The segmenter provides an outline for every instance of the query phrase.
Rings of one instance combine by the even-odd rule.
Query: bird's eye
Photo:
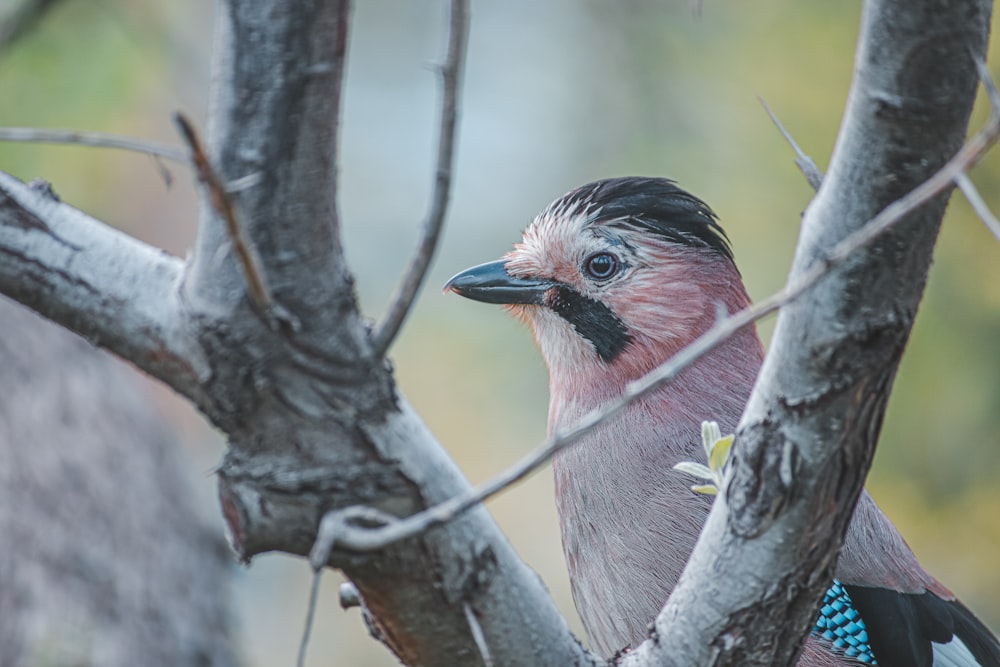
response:
[[[605,252],[600,252],[588,257],[585,262],[585,269],[590,276],[596,279],[601,280],[609,278],[619,271],[620,267],[620,263],[615,255]]]

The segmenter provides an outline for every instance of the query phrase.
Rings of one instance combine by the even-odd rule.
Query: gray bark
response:
[[[647,643],[628,665],[646,664],[650,656],[668,665],[786,665],[794,662],[832,576],[843,537],[872,459],[892,383],[920,302],[948,194],[925,205],[821,282],[808,297],[781,310],[769,353],[742,421],[725,495],[717,501],[682,578],[656,623],[659,643]],[[805,215],[790,280],[825,258],[828,249],[935,173],[962,146],[978,81],[972,58],[985,58],[991,9],[989,1],[919,2],[888,0],[866,4],[848,104],[828,173]]]
[[[290,3],[279,0],[231,0],[220,4],[209,140],[209,157],[225,182],[254,177],[232,198],[273,301],[263,312],[247,298],[246,279],[223,224],[205,198],[195,256],[187,263],[167,257],[7,176],[0,181],[0,290],[137,364],[186,396],[229,437],[229,450],[219,470],[219,493],[234,548],[244,561],[270,549],[305,555],[312,545],[320,518],[330,509],[364,504],[401,517],[466,491],[467,482],[395,388],[388,364],[373,354],[369,330],[357,310],[351,276],[340,249],[336,200],[336,141],[348,15],[346,2]],[[941,198],[823,283],[813,297],[782,314],[774,347],[745,421],[733,476],[680,586],[656,624],[658,637],[624,659],[628,664],[791,664],[807,631],[868,466],[886,395],[919,298],[944,204]],[[793,274],[888,203],[921,181],[955,152],[964,134],[976,78],[970,55],[984,56],[989,15],[988,2],[945,3],[875,0],[868,2],[854,88],[830,174],[808,213]],[[481,664],[483,660],[464,610],[470,607],[496,665],[597,664],[569,632],[538,578],[521,563],[484,509],[473,509],[450,523],[372,554],[334,551],[330,561],[356,583],[385,643],[408,665]],[[803,530],[822,517],[834,530]],[[792,461],[793,478],[782,477],[782,462]],[[759,494],[747,479],[767,479]]]
[[[15,667],[44,664],[173,667],[180,665],[216,665],[226,667],[237,664],[228,615],[231,566],[222,538],[196,512],[177,443],[143,395],[144,390],[133,372],[105,353],[4,298],[0,302],[0,537],[0,665]]]

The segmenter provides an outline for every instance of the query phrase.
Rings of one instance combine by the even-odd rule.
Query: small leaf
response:
[[[729,435],[714,442],[709,457],[709,467],[714,471],[720,472],[726,463],[734,441],[734,435]]]
[[[715,477],[711,469],[704,465],[699,463],[687,461],[682,461],[673,466],[674,469],[687,474],[700,478],[712,480]]]
[[[691,488],[694,492],[706,495],[711,495],[713,496],[718,494],[718,490],[716,486],[711,484],[705,485],[693,485]]]
[[[721,437],[721,432],[717,422],[713,421],[702,421],[702,440],[703,448],[706,453],[707,458],[711,458],[712,447]]]

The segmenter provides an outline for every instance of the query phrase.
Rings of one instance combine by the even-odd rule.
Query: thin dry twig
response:
[[[296,667],[304,667],[311,631],[313,625],[317,604],[322,570],[315,570],[310,590],[309,601],[307,607],[307,614],[304,625],[302,639],[301,637],[296,663]]]
[[[250,242],[245,237],[239,224],[231,201],[226,189],[214,171],[203,148],[200,140],[191,122],[181,112],[174,112],[173,118],[191,152],[191,161],[196,171],[198,179],[207,189],[214,209],[223,219],[248,283],[248,290],[252,301],[261,313],[267,313],[271,310],[272,299],[259,261]]]
[[[442,524],[516,483],[541,466],[557,452],[570,446],[599,424],[619,414],[632,402],[662,387],[692,363],[743,328],[799,298],[844,261],[926,202],[950,188],[965,171],[977,163],[1000,136],[1000,98],[985,67],[977,62],[981,78],[989,94],[992,110],[986,125],[974,136],[938,171],[906,195],[890,204],[863,226],[832,247],[827,256],[816,261],[803,273],[776,293],[746,309],[718,321],[702,335],[651,372],[628,385],[622,395],[603,407],[584,416],[574,426],[551,437],[520,461],[491,479],[459,495],[412,515],[400,519],[369,507],[353,506],[328,512],[323,518],[317,544],[323,539],[324,554],[328,557],[333,545],[351,551],[374,551]]]
[[[322,518],[319,525],[316,538],[309,554],[309,561],[313,571],[318,571],[328,563],[333,547],[343,542],[343,535],[353,529],[370,530],[386,527],[397,522],[396,517],[375,508],[360,505],[350,507],[343,510],[334,510],[326,513]]]
[[[431,208],[424,226],[421,240],[393,297],[389,309],[373,335],[373,352],[376,359],[383,356],[400,329],[422,284],[437,246],[449,202],[458,111],[458,94],[465,55],[469,20],[468,0],[451,0],[449,43],[445,62],[441,69],[442,81],[442,108],[434,191]]]
[[[314,572],[303,633],[300,643],[296,667],[303,667],[308,646],[316,609],[322,571],[329,558],[337,537],[340,533],[342,517],[331,511],[322,518],[315,541],[309,555],[309,562]],[[369,527],[383,526],[396,519],[376,509],[359,507],[355,515],[351,520],[360,523],[365,523]],[[340,586],[340,604],[343,609],[361,605],[360,593],[352,583],[346,582]]]
[[[997,239],[1000,240],[1000,221],[995,217],[969,177],[964,172],[956,178],[956,183],[986,227],[990,230]]]
[[[790,145],[796,154],[795,163],[803,174],[814,191],[818,191],[823,179],[823,174],[816,164],[800,147],[783,125],[769,106],[760,95],[757,99],[763,107],[784,138]]]
[[[47,129],[20,127],[1,127],[0,132],[0,141],[82,145],[91,147],[112,148],[141,153],[187,165],[191,162],[183,150],[168,145],[121,135],[99,132],[58,129]]]

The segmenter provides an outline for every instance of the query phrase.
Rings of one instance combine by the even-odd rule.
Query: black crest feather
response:
[[[626,225],[659,235],[677,244],[709,249],[733,261],[733,257],[728,238],[717,220],[717,216],[705,202],[677,186],[671,179],[651,177],[619,177],[592,182],[575,189],[554,202],[547,211],[553,214],[574,210],[578,210],[604,220],[615,220],[614,224]]]

